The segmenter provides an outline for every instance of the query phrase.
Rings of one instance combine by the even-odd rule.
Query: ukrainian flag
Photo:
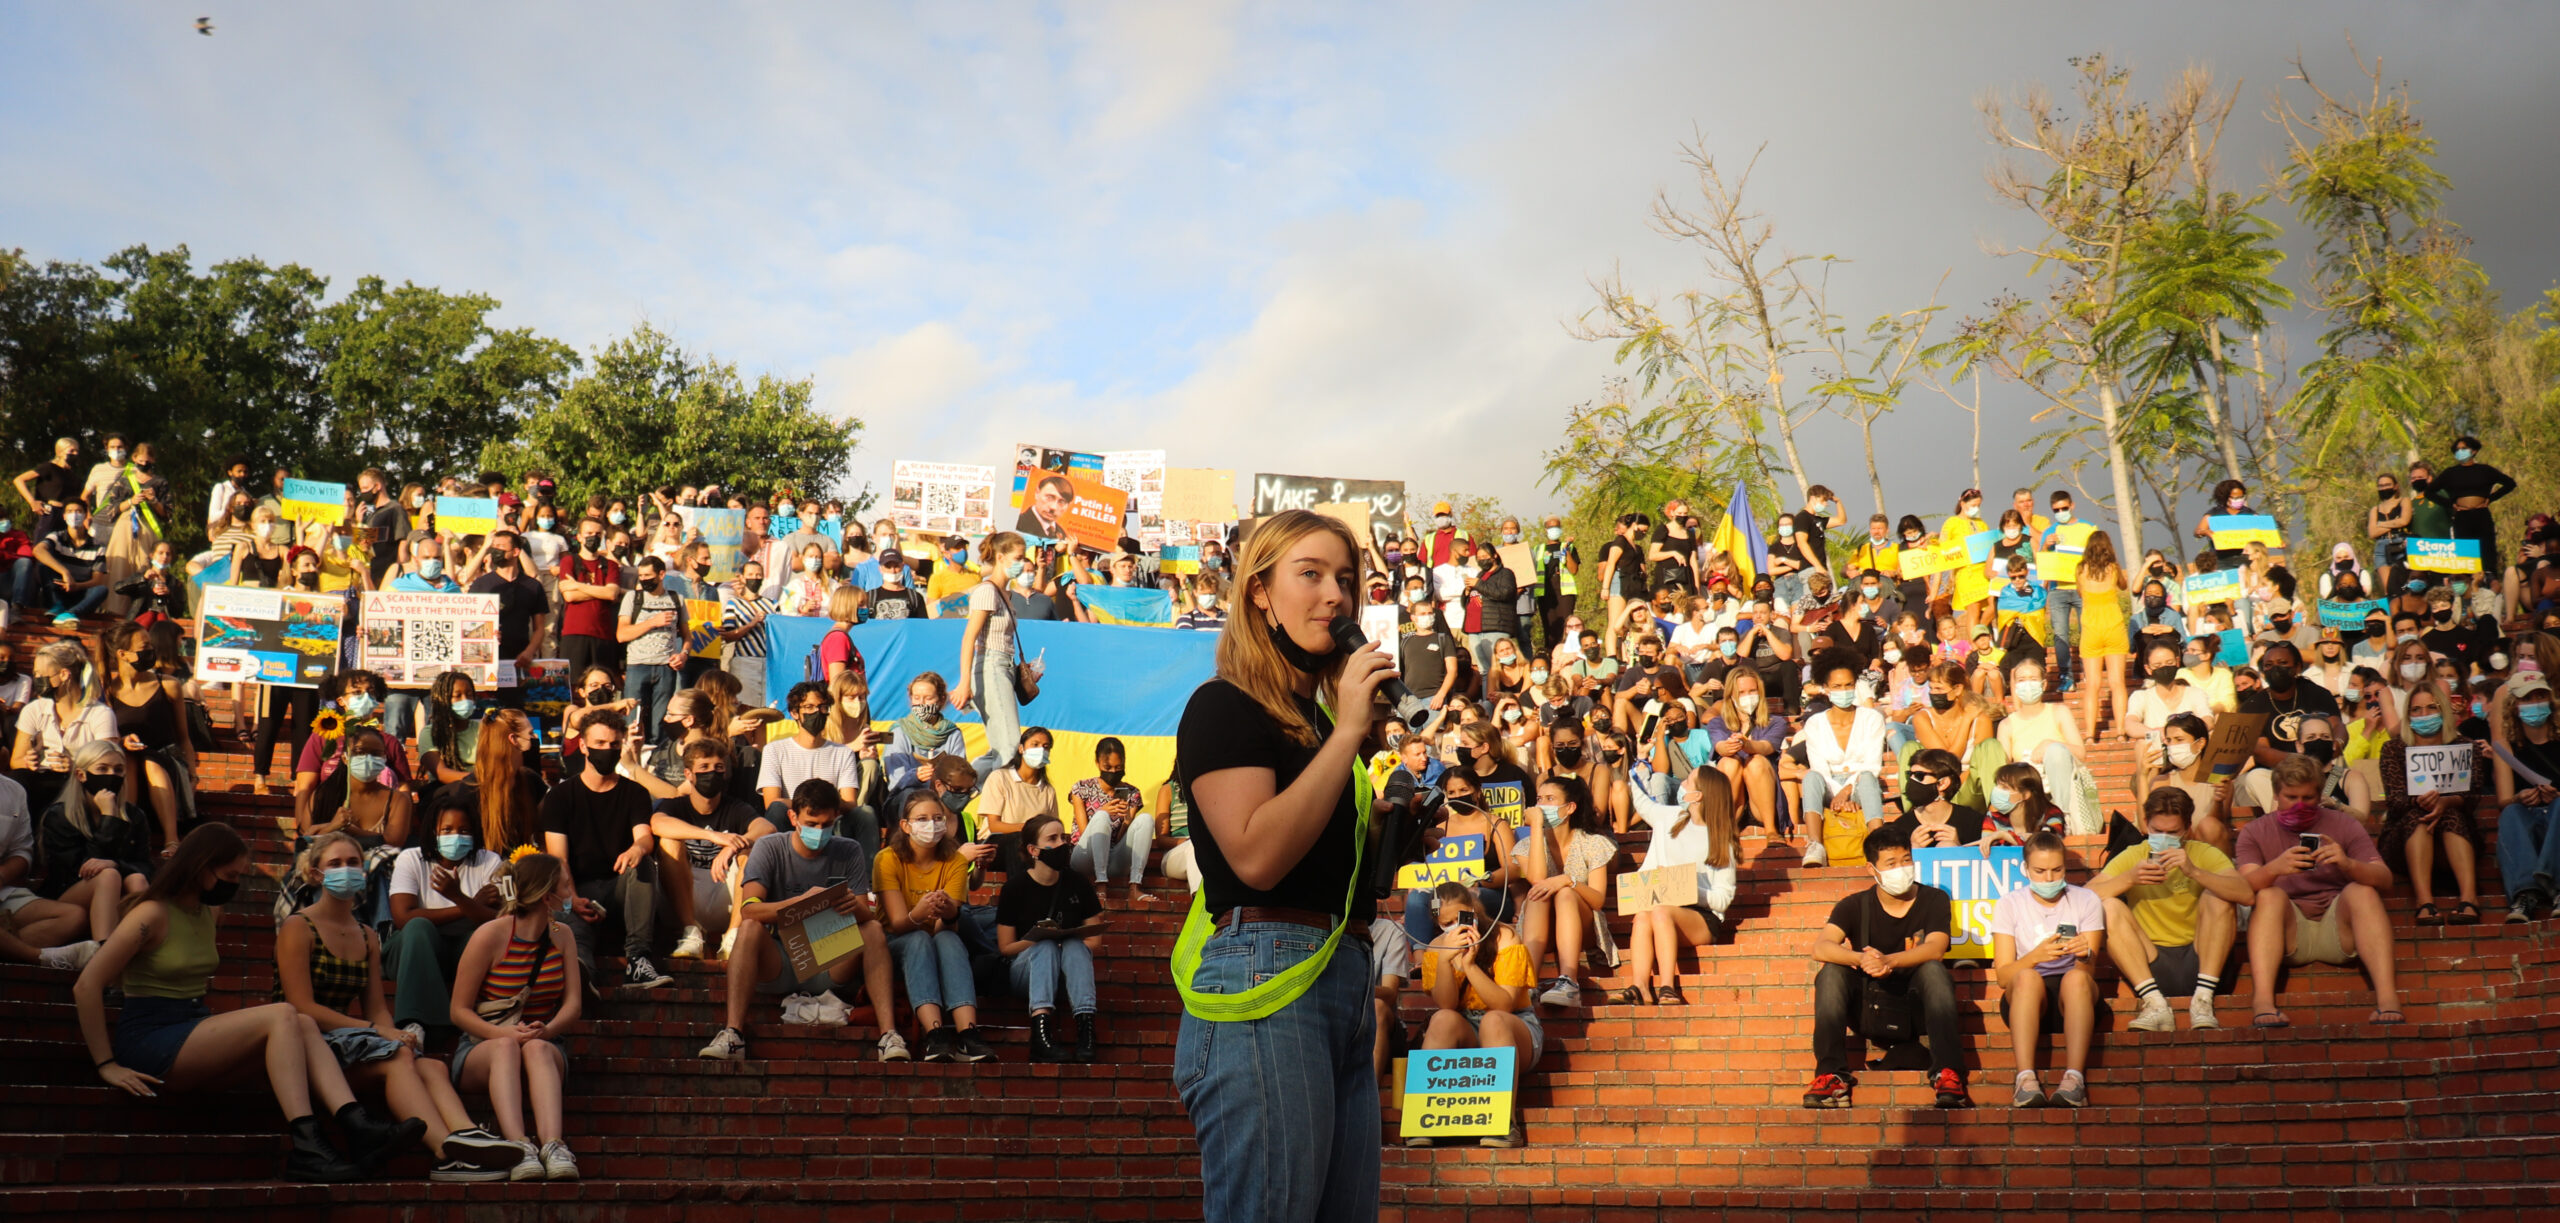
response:
[[[1747,590],[1758,574],[1766,572],[1769,566],[1765,538],[1754,520],[1747,498],[1747,488],[1738,484],[1730,497],[1724,522],[1709,540],[1710,548],[1731,555],[1733,569],[1742,587]]]
[[[2266,515],[2216,515],[2207,517],[2206,523],[2213,546],[2218,549],[2237,550],[2252,542],[2260,543],[2272,551],[2282,551],[2284,546],[2280,530],[2274,517]]]
[[[1171,592],[1157,588],[1115,587],[1079,583],[1074,589],[1075,598],[1104,625],[1169,628],[1175,620]]]

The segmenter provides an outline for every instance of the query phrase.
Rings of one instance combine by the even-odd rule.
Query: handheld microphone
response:
[[[1429,709],[1427,701],[1415,695],[1399,677],[1391,673],[1381,684],[1379,690],[1402,717],[1418,732],[1423,731],[1429,721],[1436,719],[1436,712]],[[1338,649],[1346,654],[1370,644],[1357,619],[1349,616],[1338,616],[1329,623],[1329,631]]]

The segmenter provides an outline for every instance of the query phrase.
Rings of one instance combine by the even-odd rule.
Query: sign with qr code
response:
[[[498,618],[499,598],[496,594],[452,594],[374,591],[365,593],[361,606],[358,656],[363,667],[380,673],[392,687],[426,688],[444,671],[459,671],[469,677],[476,689],[496,688],[499,682]]]
[[[890,515],[904,529],[938,537],[954,533],[978,540],[992,531],[998,469],[990,466],[899,460],[892,464],[892,487],[888,507]]]

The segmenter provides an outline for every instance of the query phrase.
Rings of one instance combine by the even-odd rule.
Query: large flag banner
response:
[[[204,588],[198,607],[196,678],[210,682],[248,681],[298,687],[313,687],[336,670],[346,605],[344,595],[217,585]]]
[[[478,690],[494,689],[499,681],[498,628],[499,595],[457,593],[365,592],[359,626],[359,658],[362,666],[381,674],[387,684],[397,687],[427,688],[443,671],[458,670],[467,675]]]
[[[698,537],[708,546],[711,569],[707,580],[717,583],[735,580],[743,561],[744,510],[678,506],[676,510],[689,537]]]
[[[976,541],[993,532],[997,469],[992,466],[901,460],[893,462],[889,514],[903,530],[939,537],[957,533]]]
[[[280,515],[288,521],[334,523],[344,520],[347,514],[348,488],[343,484],[287,477],[280,498]]]
[[[450,538],[478,535],[485,536],[494,530],[499,520],[500,505],[494,498],[469,498],[439,495],[433,502],[436,528],[440,534]]]
[[[1075,476],[1098,484],[1102,482],[1104,462],[1101,454],[1070,451],[1027,444],[1018,445],[1012,479],[1011,508],[1021,509],[1028,498],[1032,478],[1038,473],[1057,473]]]
[[[1990,848],[1987,856],[1980,846],[1918,849],[1913,853],[1921,882],[1948,892],[1952,901],[1952,925],[1948,959],[1990,959],[1992,954],[1991,920],[1994,903],[2003,895],[2027,883],[2021,847],[1999,846]]]
[[[1372,547],[1382,554],[1405,524],[1407,505],[1405,486],[1401,481],[1377,481],[1267,474],[1255,475],[1252,516],[1260,518],[1288,509],[1316,510],[1321,505],[1364,502],[1368,508]]]
[[[2216,515],[2207,517],[2206,522],[2212,545],[2218,549],[2235,550],[2253,542],[2262,544],[2271,551],[2281,551],[2284,547],[2280,529],[2272,515]]]
[[[1103,624],[1136,627],[1170,628],[1175,618],[1171,592],[1158,588],[1100,586],[1081,582],[1075,588],[1076,599]]]
[[[1149,550],[1160,549],[1166,542],[1164,503],[1167,471],[1165,451],[1161,450],[1105,452],[1103,483],[1128,494],[1133,529],[1128,533]]]
[[[2406,540],[2407,567],[2415,571],[2455,574],[2479,573],[2482,567],[2480,541],[2465,539],[2424,539],[2412,537]]]
[[[1737,486],[1729,497],[1724,521],[1707,543],[1711,550],[1728,554],[1732,559],[1733,571],[1746,591],[1756,577],[1769,569],[1765,537],[1755,522],[1744,487]]]

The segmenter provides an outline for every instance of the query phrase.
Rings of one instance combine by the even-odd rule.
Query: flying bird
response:
[[[213,35],[214,27],[209,17],[199,17],[195,23],[195,29],[200,35],[209,36]]]

